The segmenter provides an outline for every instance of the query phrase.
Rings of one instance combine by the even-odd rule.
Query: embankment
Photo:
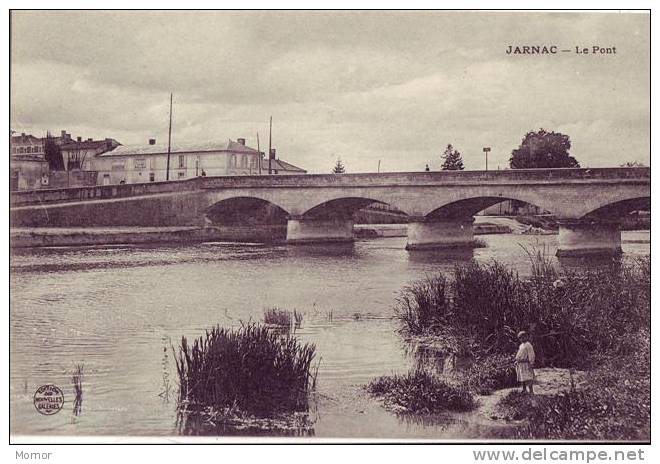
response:
[[[213,241],[276,243],[284,242],[286,234],[286,226],[232,227],[201,227],[117,227],[95,228],[11,228],[10,233],[10,244],[12,248],[64,246],[83,246],[129,244],[176,243],[183,243]]]

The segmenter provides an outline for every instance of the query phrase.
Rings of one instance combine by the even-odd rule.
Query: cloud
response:
[[[340,155],[350,172],[375,170],[379,159],[383,170],[418,170],[428,163],[438,169],[443,147],[450,142],[463,153],[468,170],[484,167],[482,146],[492,146],[490,166],[506,166],[511,150],[517,146],[525,132],[542,127],[567,133],[573,141],[572,153],[587,166],[616,165],[633,158],[649,164],[649,15],[595,14],[416,12],[35,12],[12,13],[12,129],[39,134],[64,129],[84,137],[114,137],[125,143],[144,142],[148,137],[166,138],[170,92],[174,92],[174,137],[177,141],[246,137],[253,146],[259,131],[263,149],[269,115],[274,116],[274,142],[283,158],[315,172],[328,172]],[[619,51],[615,56],[508,56],[503,51],[508,44],[547,42],[566,47],[616,44]]]

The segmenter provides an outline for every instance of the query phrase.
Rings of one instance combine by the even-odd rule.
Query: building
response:
[[[45,158],[45,147],[46,137],[40,138],[33,135],[11,131],[10,166],[10,189],[15,190],[28,190],[44,188],[56,188],[92,185],[97,185],[97,174],[93,172],[92,161],[96,155],[113,149],[122,144],[114,139],[94,140],[90,138],[84,141],[79,136],[75,141],[67,131],[62,130],[60,136],[51,136],[52,140],[60,148],[63,158],[65,171],[50,171],[49,164]]]
[[[262,160],[261,175],[268,175],[270,170],[270,175],[299,175],[306,174],[308,171],[276,158],[276,149],[271,149],[270,158]]]
[[[39,156],[44,159],[43,140],[30,134],[22,133],[19,135],[15,132],[11,130],[11,155],[22,156],[22,155]]]
[[[264,153],[246,145],[244,138],[238,138],[237,141],[195,143],[189,144],[172,144],[170,151],[169,170],[169,180],[183,180],[203,176],[227,176],[268,174],[267,160],[263,157]],[[88,158],[90,169],[98,171],[98,183],[104,185],[123,183],[138,183],[167,181],[167,144],[157,144],[155,139],[150,139],[147,145],[121,145],[113,149]],[[277,173],[303,173],[307,172],[281,160],[270,160]]]
[[[42,139],[29,134],[22,133],[19,135],[11,130],[10,137],[10,191],[37,189],[47,187],[49,170],[48,164],[45,158]]]
[[[66,170],[77,170],[92,171],[95,157],[100,154],[110,151],[121,145],[117,140],[111,138],[107,138],[103,140],[94,140],[91,138],[84,140],[80,137],[73,141],[69,135],[62,131],[66,138],[60,137],[57,138],[61,148],[64,164]]]

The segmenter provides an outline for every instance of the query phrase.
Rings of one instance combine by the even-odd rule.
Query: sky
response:
[[[11,130],[41,136],[66,130],[75,137],[114,138],[124,144],[146,143],[151,136],[163,142],[167,139],[170,91],[174,94],[172,140],[178,143],[245,138],[250,146],[268,149],[268,118],[273,117],[272,141],[279,157],[312,173],[329,173],[339,157],[349,172],[377,172],[386,172],[440,169],[442,152],[449,142],[462,153],[466,169],[485,169],[483,147],[490,146],[489,169],[506,168],[512,149],[517,148],[526,132],[542,128],[568,134],[572,142],[571,154],[585,167],[617,166],[629,160],[650,164],[650,16],[645,13],[435,12],[334,12],[314,11],[168,12],[14,11],[11,18]],[[509,45],[554,45],[572,52],[549,55],[507,55]],[[574,49],[615,46],[616,54],[575,54]]]

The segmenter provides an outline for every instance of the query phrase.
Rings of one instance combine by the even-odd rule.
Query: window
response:
[[[149,160],[149,166],[150,170],[154,170],[155,168],[155,157],[150,157]]]
[[[142,158],[139,158],[134,160],[134,169],[140,171],[146,169],[146,159]]]
[[[178,178],[180,179],[185,178],[186,174],[185,171],[179,171],[178,174]]]
[[[178,168],[185,168],[186,166],[185,161],[185,155],[179,155],[178,158]]]
[[[237,166],[236,154],[232,154],[230,162],[230,166],[234,168]]]
[[[241,168],[247,168],[247,160],[246,155],[241,155]]]
[[[150,182],[154,182],[155,180],[155,173],[153,172],[152,171],[149,175],[149,180]]]

